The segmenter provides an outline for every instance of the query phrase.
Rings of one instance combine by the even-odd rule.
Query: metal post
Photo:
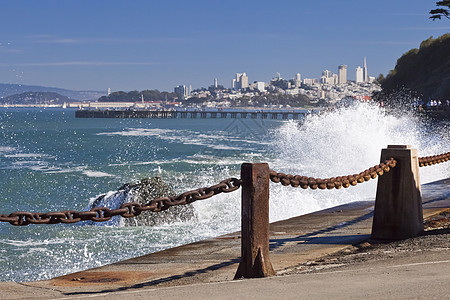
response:
[[[270,261],[269,254],[269,167],[267,163],[244,163],[241,167],[242,191],[242,211],[241,250],[241,260],[234,279],[245,278],[253,278],[266,277],[276,274]]]
[[[383,162],[392,157],[397,161],[397,165],[390,172],[386,173],[379,177],[378,181],[372,231],[371,235],[372,239],[392,240],[398,240],[418,236],[423,230],[423,214],[417,149],[411,149],[411,146],[401,145],[389,145],[387,149],[382,149],[381,160]]]

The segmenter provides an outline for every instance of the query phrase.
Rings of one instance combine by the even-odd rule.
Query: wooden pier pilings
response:
[[[280,119],[285,120],[292,119],[296,120],[306,115],[315,111],[304,110],[300,111],[235,111],[185,111],[169,110],[165,111],[161,110],[78,110],[74,113],[76,118],[148,118],[171,119],[198,119],[196,118],[205,119],[211,118],[214,119],[218,118],[265,119]]]

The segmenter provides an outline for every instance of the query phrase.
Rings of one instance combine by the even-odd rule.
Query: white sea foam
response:
[[[323,178],[358,173],[380,162],[381,149],[390,144],[406,144],[418,149],[420,156],[443,153],[448,151],[449,147],[448,135],[436,135],[441,130],[437,127],[435,132],[429,132],[414,118],[409,115],[401,116],[392,116],[375,106],[364,103],[352,107],[344,108],[318,115],[310,115],[301,125],[296,121],[285,122],[282,126],[270,133],[273,137],[265,157],[271,168],[281,172]],[[306,190],[274,184],[270,184],[270,220],[275,221],[354,201],[374,200],[376,191],[376,180],[369,181],[347,189],[333,190]],[[232,195],[224,195],[224,203],[217,202],[213,205],[201,202],[196,207],[203,218],[217,218],[221,210],[227,212],[228,217],[222,214],[218,220],[224,224],[233,223],[235,218],[230,212],[236,213],[235,207],[239,207],[240,198]],[[424,183],[450,177],[450,164],[442,164],[431,167],[420,169],[421,182]]]
[[[53,156],[45,154],[39,153],[18,153],[16,154],[8,154],[4,155],[4,157],[9,158],[54,158]]]
[[[86,176],[91,177],[115,177],[115,175],[100,171],[89,170],[87,166],[74,166],[76,167],[63,168],[59,167],[55,167],[51,169],[46,169],[46,173],[50,174],[69,173],[80,173]]]
[[[0,146],[0,154],[2,154],[6,152],[12,152],[16,150],[16,148],[7,146]]]
[[[291,121],[286,123],[274,132],[273,151],[279,154],[270,165],[276,170],[280,172],[323,178],[358,173],[380,162],[381,149],[391,144],[406,144],[418,149],[420,157],[430,153],[437,154],[447,152],[449,148],[449,140],[444,137],[439,139],[436,135],[430,139],[436,141],[431,148],[428,142],[430,133],[416,120],[407,114],[403,117],[389,115],[375,106],[362,103],[353,107],[344,108],[318,115],[308,117],[300,127],[297,122]],[[306,190],[284,187],[277,185],[271,187],[271,215],[274,220],[282,219],[301,214],[349,202],[361,200],[374,199],[376,190],[376,180],[372,180],[348,189],[332,190]],[[421,183],[450,177],[450,169],[448,164],[429,168],[420,168]]]
[[[0,243],[6,244],[11,246],[20,247],[30,247],[54,244],[62,244],[68,241],[64,240],[66,239],[62,239],[56,238],[56,239],[36,240],[16,240],[8,239],[0,240]]]
[[[87,176],[90,177],[114,177],[114,175],[106,173],[107,172],[95,171],[87,170],[83,170],[82,173]]]
[[[232,145],[232,143],[260,144],[261,145],[267,144],[267,141],[250,140],[252,139],[243,140],[239,138],[231,136],[226,132],[221,132],[201,133],[189,130],[178,130],[155,128],[148,129],[144,128],[128,128],[123,131],[97,133],[97,135],[107,135],[112,136],[114,135],[136,137],[156,137],[162,140],[190,145],[202,146],[217,150],[224,150],[243,151],[248,149],[241,146]]]
[[[162,136],[173,133],[177,132],[177,131],[169,129],[153,128],[149,129],[145,128],[128,128],[122,131],[97,133],[97,135],[107,135],[111,136],[115,135],[126,136],[138,136],[142,137],[149,136]]]

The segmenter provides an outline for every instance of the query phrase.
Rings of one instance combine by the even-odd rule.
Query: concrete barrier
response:
[[[379,177],[378,181],[374,214],[371,238],[381,240],[398,240],[418,236],[423,230],[423,220],[422,201],[419,172],[418,154],[416,149],[411,149],[411,146],[401,145],[389,145],[387,149],[382,149],[381,158],[382,162],[393,157],[397,162],[396,167]]]

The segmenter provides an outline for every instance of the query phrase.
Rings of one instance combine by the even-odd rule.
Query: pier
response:
[[[135,110],[131,109],[123,110],[78,110],[74,113],[76,118],[147,118],[170,119],[219,119],[230,118],[234,119],[238,118],[245,119],[265,119],[286,120],[290,119],[297,120],[309,114],[318,112],[320,110],[294,110],[290,111],[264,110],[217,110],[215,111],[207,110]]]

